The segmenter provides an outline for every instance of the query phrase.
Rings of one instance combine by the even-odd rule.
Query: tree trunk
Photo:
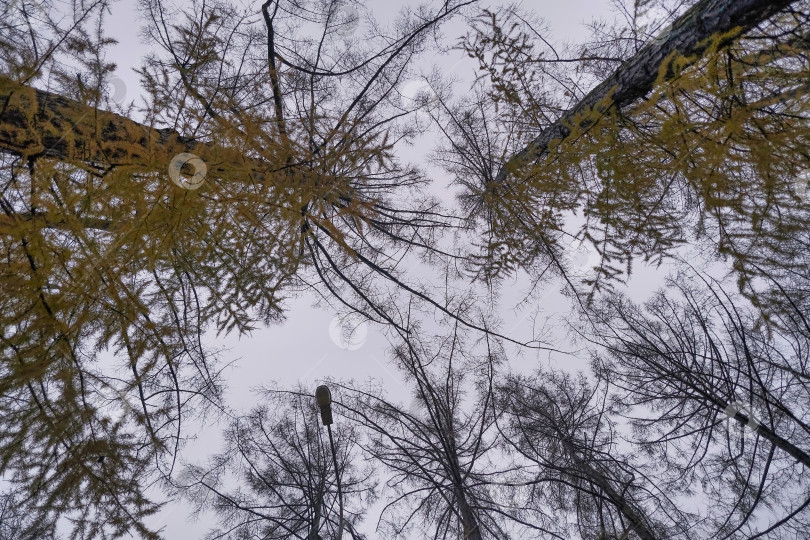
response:
[[[802,463],[810,471],[810,455],[806,452],[789,441],[783,438],[769,428],[757,422],[754,432],[770,442],[776,447],[785,452],[795,459],[798,463]],[[738,421],[744,429],[748,426],[751,420],[746,414],[738,410],[734,415],[734,419]],[[723,410],[725,412],[731,405],[727,405]]]
[[[320,528],[321,512],[321,508],[323,504],[323,495],[321,494],[318,498],[317,502],[312,506],[314,506],[313,511],[314,514],[312,520],[309,533],[307,536],[307,540],[322,540],[318,532]]]
[[[708,38],[735,30],[745,32],[797,0],[701,0],[635,55],[618,68],[616,72],[586,95],[580,102],[564,114],[524,148],[508,160],[506,165],[498,172],[494,182],[502,182],[510,171],[527,161],[541,159],[552,140],[566,138],[571,132],[569,125],[577,121],[577,117],[598,107],[601,113],[612,107],[624,105],[644,96],[651,91],[663,64],[670,59],[673,53],[698,58],[706,51]],[[580,120],[580,128],[585,129],[594,124],[594,120]],[[668,69],[666,76],[671,78],[672,72]],[[613,92],[608,102],[602,102]]]
[[[456,488],[455,496],[463,527],[463,540],[482,540],[482,537],[478,523],[464,496],[462,489]]]
[[[610,482],[603,474],[580,457],[571,443],[565,439],[566,434],[560,434],[560,439],[567,452],[581,474],[590,481],[597,485],[615,507],[625,518],[629,522],[630,526],[642,540],[657,540],[656,535],[650,530],[642,512],[637,509],[621,494],[614,489]]]
[[[205,161],[209,171],[215,173],[245,168],[245,159],[238,151],[196,141],[182,136],[170,129],[156,129],[120,115],[88,106],[74,100],[17,83],[7,78],[0,77],[0,149],[14,154],[29,157],[50,157],[65,162],[86,163],[103,167],[131,167],[137,171],[155,171],[166,172],[169,161],[179,152],[195,153]],[[256,161],[252,167],[262,171],[261,163]]]

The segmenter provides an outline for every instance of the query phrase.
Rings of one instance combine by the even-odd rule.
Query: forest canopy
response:
[[[610,0],[614,20],[593,20],[581,42],[559,42],[539,14],[523,5],[462,0],[433,1],[401,9],[389,22],[376,20],[374,3],[340,0],[137,2],[142,41],[137,102],[118,96],[108,19],[120,4],[112,0],[2,0],[0,11],[0,538],[163,538],[154,516],[169,498],[180,498],[194,516],[218,516],[209,538],[581,538],[595,539],[798,538],[810,528],[810,271],[810,115],[810,4],[805,0]],[[226,398],[229,359],[216,340],[284,323],[293,299],[310,298],[373,326],[388,341],[386,363],[413,401],[402,405],[379,382],[329,378],[336,421],[325,430],[311,387],[258,380],[260,404],[245,411]],[[200,463],[184,459],[184,444],[202,430],[222,430],[222,447]],[[476,76],[461,82],[425,65],[445,54],[470,62]],[[520,335],[503,323],[503,312],[529,307],[532,335]],[[549,290],[561,290],[567,311],[553,322],[540,316]],[[656,291],[641,299],[633,287],[639,268],[654,268]],[[406,149],[426,138],[433,149],[423,162],[409,163]],[[513,282],[525,285],[515,301]]]

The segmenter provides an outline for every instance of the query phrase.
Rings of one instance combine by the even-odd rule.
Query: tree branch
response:
[[[706,51],[708,38],[736,30],[734,37],[749,30],[791,4],[796,0],[702,0],[693,6],[670,26],[589,93],[576,105],[565,113],[520,151],[509,159],[496,176],[494,182],[499,183],[504,181],[508,173],[526,162],[542,158],[552,140],[566,138],[571,132],[568,126],[579,116],[597,107],[602,114],[611,107],[624,105],[644,96],[651,91],[663,64],[675,53],[696,59]],[[578,127],[585,129],[589,128],[595,121],[592,116]],[[670,78],[675,74],[668,70],[664,78]],[[602,102],[609,97],[609,103]]]

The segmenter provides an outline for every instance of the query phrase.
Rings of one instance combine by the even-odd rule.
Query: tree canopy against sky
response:
[[[807,2],[721,1],[632,3],[632,19],[675,23],[659,33],[597,26],[589,47],[567,57],[544,40],[531,15],[515,7],[485,9],[472,1],[438,3],[406,12],[390,26],[371,25],[361,41],[340,30],[353,23],[339,2],[265,2],[258,7],[199,1],[183,11],[157,0],[140,2],[150,45],[139,72],[146,97],[143,107],[115,108],[104,88],[115,66],[105,60],[104,17],[109,1],[75,2],[67,11],[34,9],[34,2],[5,2],[10,15],[0,23],[0,146],[4,151],[0,228],[3,259],[0,304],[2,340],[0,464],[26,506],[43,517],[34,525],[55,530],[57,518],[69,516],[77,535],[155,534],[142,523],[158,506],[144,495],[148,481],[170,483],[187,421],[208,410],[225,410],[218,359],[200,340],[206,328],[228,334],[283,320],[285,298],[311,290],[392,329],[396,343],[417,344],[403,298],[492,340],[553,349],[554,343],[518,340],[500,331],[466,295],[433,292],[400,269],[400,261],[417,256],[458,282],[472,272],[487,285],[518,269],[542,285],[548,276],[562,277],[589,321],[599,328],[593,305],[631,273],[633,262],[670,259],[689,241],[705,245],[709,257],[725,258],[764,327],[778,335],[807,336],[800,324],[807,287],[807,205],[796,179],[807,167]],[[460,447],[441,429],[425,438],[442,448],[432,458],[449,479],[431,487],[444,502],[426,513],[438,534],[507,535],[506,521],[543,531],[551,515],[597,507],[600,524],[581,522],[578,530],[654,537],[674,525],[643,515],[646,505],[672,505],[658,495],[616,495],[618,486],[631,492],[648,488],[587,464],[614,439],[590,424],[593,441],[579,450],[567,433],[544,431],[544,417],[529,423],[534,432],[485,439],[499,414],[531,417],[532,404],[490,400],[479,419],[462,414],[468,437]],[[445,209],[423,189],[430,180],[420,168],[400,163],[395,150],[419,131],[404,120],[424,103],[403,107],[397,90],[419,56],[437,46],[439,25],[462,14],[471,25],[459,47],[480,63],[482,75],[466,98],[454,104],[440,95],[434,118],[445,139],[436,156],[462,188],[460,209]],[[473,466],[462,472],[459,456],[491,448],[521,452],[534,468],[547,463],[527,450],[537,435],[556,438],[577,472],[576,491],[594,489],[586,502],[506,512],[498,509],[498,494]],[[586,218],[576,238],[592,243],[602,256],[595,277],[583,285],[571,276],[562,255],[566,215]],[[740,505],[732,502],[712,520],[730,536],[749,527],[760,497],[780,495],[768,483],[733,530],[728,524]],[[390,466],[389,435],[400,429],[358,419],[358,426],[382,436],[365,447],[377,461]],[[394,349],[393,358],[424,391],[438,376],[418,373],[422,354]],[[203,185],[189,190],[193,170],[170,164],[183,152],[198,155],[208,168]],[[550,397],[577,394],[569,379],[538,376]],[[777,449],[784,409],[757,433]],[[791,357],[775,373],[790,372],[801,389],[808,372]],[[456,411],[436,406],[437,427],[456,420]],[[757,383],[770,393],[786,388],[770,373]],[[124,403],[124,414],[112,419],[103,409]],[[612,449],[607,454],[627,470],[637,470]],[[101,351],[112,351],[115,366],[97,360]],[[570,481],[558,471],[547,481],[557,485]],[[787,414],[804,430],[803,412]],[[389,524],[398,535],[405,527],[393,517]],[[453,387],[435,387],[453,401]],[[598,346],[616,348],[599,333]],[[755,451],[748,471],[760,467]],[[426,481],[416,473],[404,483]],[[416,450],[398,448],[410,460]]]
[[[807,266],[799,254],[807,252],[804,186],[796,180],[808,167],[806,148],[807,68],[806,6],[799,2],[697,2],[654,40],[627,45],[628,38],[606,39],[591,49],[583,49],[579,58],[561,58],[551,46],[531,37],[533,28],[520,25],[521,14],[509,9],[482,15],[464,47],[479,60],[493,82],[488,94],[491,104],[472,122],[455,122],[447,156],[463,175],[467,192],[462,196],[471,213],[486,218],[485,229],[491,244],[510,256],[489,258],[490,271],[520,267],[561,272],[561,240],[565,239],[564,218],[574,211],[586,220],[575,239],[592,244],[602,258],[590,283],[596,290],[630,274],[634,261],[660,261],[688,242],[702,242],[719,257],[730,259],[744,288],[754,296],[752,278],[766,274],[790,275]],[[565,69],[579,59],[582,69],[598,77],[610,76],[588,93],[566,78]],[[538,93],[535,88],[556,87],[561,91]]]

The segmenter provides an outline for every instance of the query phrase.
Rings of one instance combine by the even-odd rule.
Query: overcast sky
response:
[[[282,325],[256,331],[250,337],[217,339],[210,334],[206,340],[209,347],[229,349],[221,353],[225,362],[235,361],[227,372],[229,405],[248,409],[257,402],[250,392],[251,387],[275,382],[282,386],[292,386],[300,381],[313,389],[326,377],[365,379],[379,379],[391,399],[408,403],[409,397],[386,356],[386,342],[373,327],[360,328],[352,343],[342,343],[334,312],[327,309],[312,307],[314,298],[303,296],[290,303],[286,322]],[[110,50],[107,60],[118,64],[117,75],[123,83],[115,93],[127,101],[137,99],[139,92],[137,75],[133,70],[152,47],[140,41],[138,31],[143,22],[139,21],[135,1],[123,0],[114,5],[107,24],[108,34],[120,42]],[[585,24],[595,18],[614,18],[614,13],[608,0],[567,0],[563,1],[529,2],[547,22],[554,40],[578,42],[588,37]],[[170,503],[150,524],[164,527],[164,536],[169,539],[200,538],[215,522],[214,515],[193,524],[187,521],[188,507],[182,503]],[[200,433],[196,442],[188,445],[182,455],[187,460],[200,461],[219,448],[219,429],[213,426]],[[457,74],[462,82],[454,88],[456,94],[462,93],[472,74],[468,62],[459,61],[459,57],[431,58],[444,72]],[[531,331],[527,313],[506,309],[501,315],[505,322],[503,330],[507,335],[529,336]],[[402,159],[422,164],[433,143],[430,137],[423,137],[417,145],[400,149]],[[391,19],[402,4],[386,0],[370,0],[368,6],[380,22]],[[566,307],[556,287],[551,287],[542,302],[549,311]],[[539,358],[531,353],[515,360],[514,369],[531,369]],[[444,28],[447,37],[456,37],[466,30],[460,23]],[[516,288],[505,287],[504,307],[518,299]],[[447,186],[449,179],[433,169],[436,187],[440,190]],[[362,530],[374,538],[371,518]],[[580,256],[585,267],[588,261],[585,254]],[[257,13],[262,2],[255,2]],[[336,422],[341,419],[336,410]]]

